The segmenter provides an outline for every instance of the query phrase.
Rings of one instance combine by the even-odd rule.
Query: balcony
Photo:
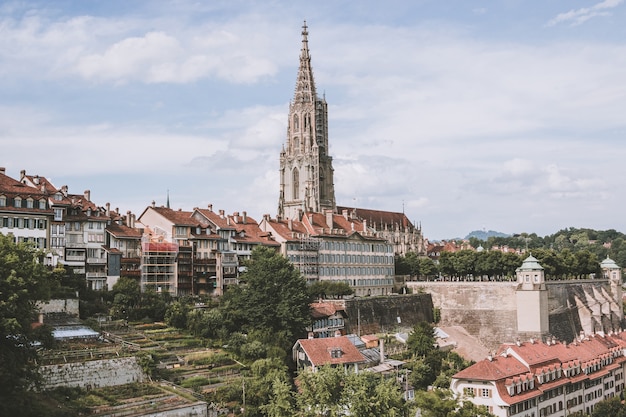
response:
[[[82,255],[67,255],[66,257],[65,255],[65,260],[69,262],[83,262],[85,261],[85,257]]]
[[[106,279],[106,273],[102,272],[87,272],[86,274],[86,278],[89,279]]]
[[[106,264],[107,259],[105,258],[87,258],[87,263],[90,264]]]

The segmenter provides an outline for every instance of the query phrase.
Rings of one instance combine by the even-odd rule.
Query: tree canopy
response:
[[[27,405],[23,394],[39,381],[35,364],[37,344],[51,342],[50,331],[45,327],[38,327],[31,325],[38,320],[36,302],[48,299],[51,286],[51,274],[39,261],[41,254],[26,243],[14,243],[12,236],[0,235],[0,388],[0,415],[23,415]]]
[[[268,339],[276,342],[286,349],[290,349],[295,340],[306,335],[306,327],[311,323],[310,306],[310,297],[307,291],[307,285],[305,280],[297,269],[284,257],[273,249],[261,246],[253,250],[250,260],[245,263],[247,268],[240,278],[243,284],[228,289],[225,293],[222,308],[224,318],[231,330],[267,335]]]

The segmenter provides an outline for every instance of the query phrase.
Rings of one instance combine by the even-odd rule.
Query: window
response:
[[[2,207],[6,206],[6,202],[7,200],[5,196],[0,196],[0,207]]]
[[[299,119],[298,115],[294,115],[293,122],[294,127],[294,131],[299,131]]]
[[[61,208],[55,208],[54,211],[54,220],[59,221],[63,219],[63,209]]]
[[[22,204],[22,199],[19,197],[15,197],[14,202],[14,207],[19,208],[21,208]]]
[[[300,141],[298,137],[295,137],[293,140],[293,145],[292,150],[293,148],[293,153],[298,154],[300,150]]]
[[[33,200],[30,198],[29,197],[26,201],[26,207],[29,208],[33,208]]]
[[[299,173],[297,169],[294,169],[292,175],[292,195],[294,200],[300,199],[299,198]]]
[[[489,389],[485,388],[482,388],[481,390],[481,394],[482,398],[489,398],[491,397],[491,393]]]
[[[41,209],[45,209],[46,207],[46,203],[44,199],[41,199],[40,201],[39,199],[39,203],[38,208]]]

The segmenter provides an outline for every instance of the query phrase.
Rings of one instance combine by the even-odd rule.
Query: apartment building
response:
[[[576,412],[592,413],[595,405],[602,400],[621,395],[625,386],[624,376],[626,368],[626,332],[581,336],[571,343],[564,343],[549,339],[543,341],[533,340],[502,345],[497,353],[459,372],[452,377],[451,389],[458,398],[468,400],[477,405],[487,406],[490,412],[499,417],[523,417],[566,416]]]
[[[2,220],[0,227],[0,233],[13,235],[17,242],[31,242],[45,253],[44,262],[50,266],[62,265],[77,274],[84,275],[88,286],[97,290],[107,288],[107,256],[103,246],[105,239],[105,228],[114,216],[91,201],[89,189],[82,194],[70,194],[67,185],[57,188],[47,178],[36,175],[27,175],[26,171],[21,170],[19,181],[6,176],[5,168],[0,168],[0,216]]]
[[[367,222],[349,216],[346,210],[340,215],[328,210],[323,213],[305,213],[300,221],[288,219],[272,219],[266,214],[260,224],[261,231],[269,233],[276,242],[281,243],[281,251],[300,271],[309,283],[321,280],[329,280],[346,283],[354,289],[356,296],[383,295],[389,294],[393,291],[394,265],[394,247],[386,240],[367,227]]]
[[[216,213],[210,205],[207,209],[196,208],[192,211],[174,210],[168,207],[158,207],[153,203],[136,220],[143,225],[141,282],[143,288],[151,287],[179,295],[199,295],[206,294],[221,295],[227,286],[237,284],[242,261],[249,258],[254,247],[260,245],[277,247],[281,246],[271,239],[269,235],[260,231],[258,223],[244,212],[240,216],[239,211],[227,216],[222,209]]]

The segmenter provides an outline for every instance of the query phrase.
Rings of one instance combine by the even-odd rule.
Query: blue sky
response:
[[[172,207],[187,210],[212,204],[215,210],[246,211],[258,220],[264,214],[276,215],[278,194],[278,155],[285,140],[288,104],[293,95],[304,18],[309,26],[309,42],[318,93],[325,94],[329,107],[330,152],[334,159],[337,204],[404,212],[432,239],[458,237],[480,228],[508,233],[533,232],[543,236],[569,226],[624,230],[626,133],[626,4],[623,0],[530,2],[517,0],[479,1],[185,1],[7,1],[0,3],[0,163],[13,178],[23,171],[44,176],[78,194],[89,188],[94,202],[139,214],[152,202],[165,205],[168,189]]]

